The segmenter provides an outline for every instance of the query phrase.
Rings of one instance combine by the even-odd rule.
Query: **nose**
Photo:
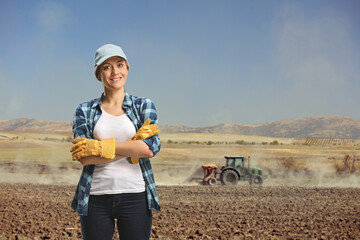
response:
[[[112,75],[115,76],[119,74],[119,71],[116,67],[112,69]]]

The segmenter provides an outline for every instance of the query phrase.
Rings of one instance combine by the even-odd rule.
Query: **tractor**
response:
[[[225,156],[226,161],[226,165],[221,168],[220,179],[221,183],[225,185],[234,185],[238,183],[238,181],[248,181],[252,185],[262,185],[263,180],[267,178],[267,175],[263,175],[262,169],[254,167],[250,167],[250,155],[247,159],[248,163],[247,167],[245,164],[245,157],[241,156]]]
[[[218,173],[218,167],[214,164],[210,164],[202,165],[203,173],[203,178],[197,177],[201,171],[201,168],[196,172],[189,178],[189,182],[196,181],[203,185],[213,185],[217,184],[218,180],[224,185],[236,185],[240,181],[248,181],[252,185],[262,185],[263,181],[268,177],[262,173],[262,169],[254,167],[250,167],[250,156],[246,158],[242,156],[225,156],[226,161],[226,165],[220,168],[220,170]],[[248,162],[246,167],[245,160]]]

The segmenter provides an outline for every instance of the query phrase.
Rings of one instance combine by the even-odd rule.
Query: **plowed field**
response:
[[[360,188],[317,188],[295,187],[252,187],[238,186],[159,186],[158,191],[162,209],[158,212],[154,212],[153,226],[151,239],[298,239],[360,239]],[[0,184],[0,239],[81,239],[79,219],[76,213],[71,210],[70,205],[75,186],[65,186],[26,184]]]

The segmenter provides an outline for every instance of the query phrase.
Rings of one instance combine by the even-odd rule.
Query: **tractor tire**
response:
[[[210,178],[208,182],[210,186],[211,185],[216,185],[217,183],[217,179],[215,178]]]
[[[237,184],[239,180],[239,176],[237,172],[235,170],[229,169],[223,171],[220,176],[220,179],[223,185],[235,185]]]
[[[262,185],[263,181],[262,177],[260,175],[254,174],[256,175],[252,175],[250,179],[250,185]]]

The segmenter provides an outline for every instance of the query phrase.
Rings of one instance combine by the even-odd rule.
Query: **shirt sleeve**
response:
[[[88,122],[86,117],[86,113],[85,113],[83,108],[81,104],[76,108],[73,120],[73,125],[72,130],[74,135],[74,139],[79,138],[91,138],[89,128]]]
[[[154,124],[158,125],[157,115],[156,110],[156,108],[154,104],[150,99],[146,99],[142,105],[141,118],[142,123],[144,123],[147,119],[151,118],[151,123],[149,124]],[[151,137],[143,140],[149,147],[152,151],[154,156],[160,151],[161,145],[159,135],[155,135]]]

